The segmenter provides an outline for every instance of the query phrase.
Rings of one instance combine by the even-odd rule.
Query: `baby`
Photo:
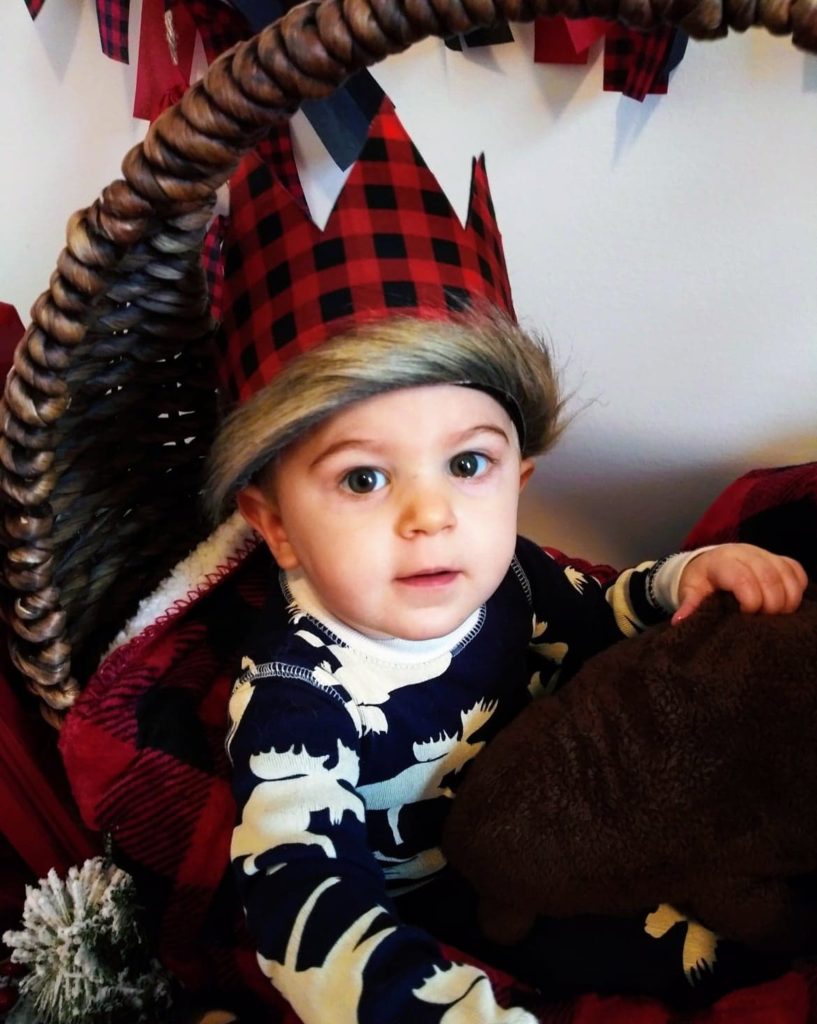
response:
[[[355,328],[301,355],[230,417],[214,448],[210,494],[217,514],[233,501],[265,540],[277,563],[278,579],[264,620],[248,642],[231,702],[228,743],[239,815],[230,853],[261,968],[306,1024],[389,1024],[445,1020],[445,1024],[531,1024],[535,1019],[524,1007],[500,1008],[486,975],[473,965],[446,958],[437,941],[450,942],[485,960],[494,953],[475,930],[471,896],[447,868],[439,848],[441,826],[466,767],[484,745],[534,697],[566,682],[588,656],[667,617],[685,619],[711,591],[728,590],[748,612],[791,612],[799,603],[807,580],[799,564],[748,545],[731,544],[644,563],[612,579],[516,536],[518,497],[534,469],[533,457],[548,449],[560,432],[562,405],[547,347],[500,313],[484,311],[445,318],[397,318]],[[549,937],[534,931],[504,954],[504,967],[537,984],[546,984]]]

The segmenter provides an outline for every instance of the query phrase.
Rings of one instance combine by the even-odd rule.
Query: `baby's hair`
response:
[[[222,517],[238,490],[250,482],[286,448],[330,416],[362,400],[394,390],[436,384],[466,384],[504,398],[512,418],[521,419],[521,449],[524,457],[543,453],[561,433],[563,404],[548,344],[540,337],[524,330],[497,309],[481,307],[442,319],[397,316],[354,327],[302,354],[283,368],[277,376],[227,417],[215,441],[210,458],[207,504],[215,522]]]

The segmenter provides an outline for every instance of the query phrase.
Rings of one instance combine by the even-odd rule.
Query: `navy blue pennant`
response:
[[[475,29],[465,34],[450,36],[444,40],[447,48],[460,52],[466,49],[497,45],[515,41],[510,26],[506,23],[500,23],[491,27]]]
[[[343,171],[355,162],[368,136],[371,121],[379,109],[384,95],[383,91],[368,71],[362,70],[326,99],[305,101],[301,108],[335,162]],[[244,16],[253,32],[257,32],[285,13],[293,4],[284,0],[232,0],[232,4]]]
[[[382,89],[368,71],[363,70],[354,75],[344,86],[324,100],[303,102],[302,109],[336,164],[343,170],[352,165],[358,157],[367,138],[372,120],[380,108],[384,93]]]
[[[254,33],[259,31],[272,22],[278,19],[292,5],[283,3],[282,0],[231,0],[232,6],[241,13]]]

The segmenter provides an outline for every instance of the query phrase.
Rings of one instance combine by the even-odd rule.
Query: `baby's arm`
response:
[[[798,608],[808,578],[798,562],[746,544],[725,544],[672,555],[655,562],[644,562],[617,575],[607,566],[596,567],[568,558],[553,549],[543,550],[522,538],[516,552],[530,581],[536,628],[532,646],[542,654],[564,648],[562,680],[574,672],[584,660],[620,639],[634,635],[670,616],[675,624],[692,612],[707,595],[718,589],[733,592],[744,611],[787,612]]]
[[[635,636],[646,628],[665,620],[680,607],[680,586],[689,565],[703,556],[709,549],[671,555],[658,561],[647,561],[618,574],[608,566],[594,566],[581,560],[570,559],[554,549],[542,549],[529,540],[520,538],[516,554],[529,581],[534,617],[533,651],[558,665],[558,674],[551,674],[551,689],[571,676],[588,658],[623,638]]]
[[[360,741],[352,718],[338,698],[308,682],[273,676],[243,683],[234,691],[230,707],[232,725],[228,747],[234,768],[234,788],[239,814],[230,852],[261,969],[306,1024],[422,1024],[444,1018],[451,1024],[535,1024],[535,1018],[522,1009],[503,1009],[496,1003],[488,976],[475,967],[446,960],[432,936],[401,924],[393,912],[381,870],[368,846],[363,801],[357,791]]]

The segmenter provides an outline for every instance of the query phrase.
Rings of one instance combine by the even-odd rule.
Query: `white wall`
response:
[[[692,43],[665,96],[640,103],[602,92],[599,55],[587,69],[533,65],[531,27],[516,25],[517,44],[462,56],[432,40],[374,69],[423,153],[463,211],[471,154],[485,150],[519,315],[552,336],[578,414],[557,450],[543,460],[523,506],[523,527],[539,539],[583,556],[623,563],[671,549],[721,487],[749,467],[817,459],[817,187],[817,59],[759,32],[714,43]],[[117,173],[120,159],[144,129],[131,119],[133,73],[100,55],[92,0],[50,0],[33,25],[21,0],[3,0],[0,10],[0,120],[3,158],[0,167],[0,297],[24,311],[47,284],[71,210],[88,204]]]

